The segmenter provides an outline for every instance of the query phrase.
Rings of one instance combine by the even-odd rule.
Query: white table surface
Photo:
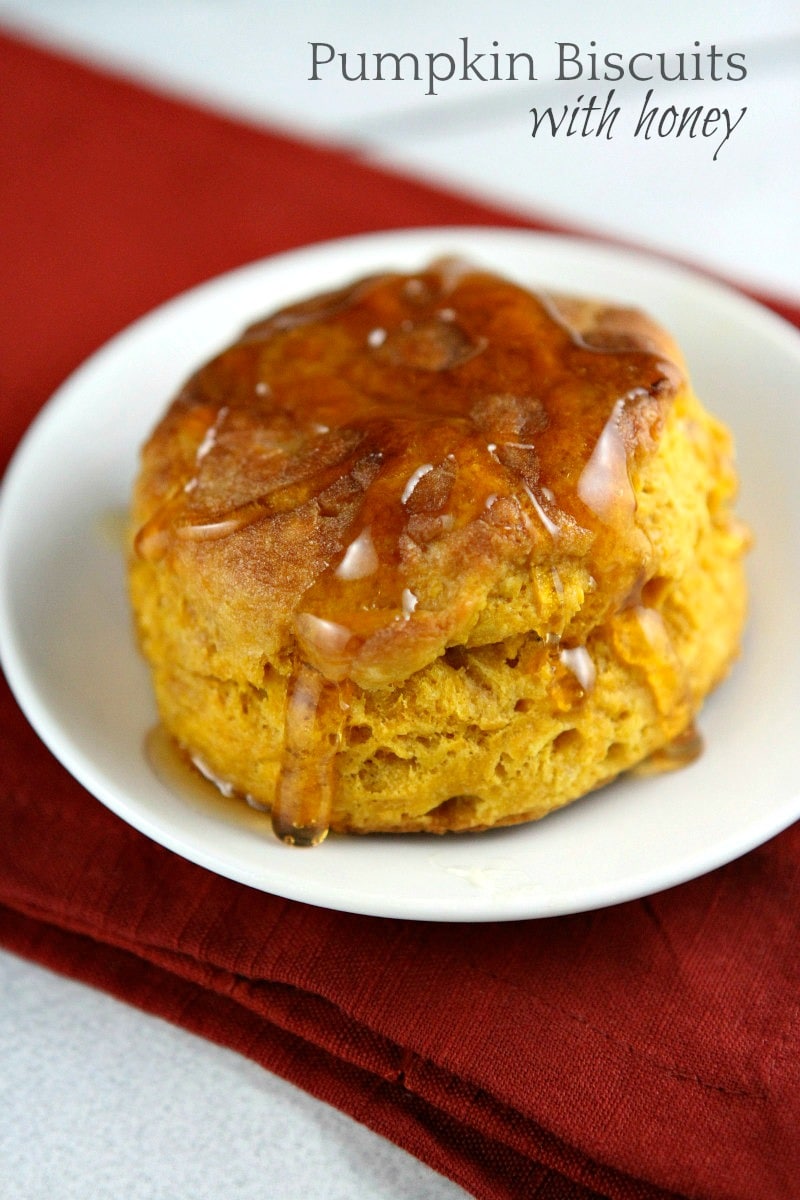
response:
[[[757,6],[737,0],[608,1],[600,11],[578,0],[531,4],[529,0],[461,0],[460,4],[405,0],[404,5],[243,0],[0,0],[0,25],[235,115],[358,149],[364,156],[512,208],[625,239],[696,262],[744,284],[800,301],[800,10],[794,0],[765,0]],[[18,1200],[185,1200],[312,1198],[316,1200],[443,1200],[465,1194],[390,1143],[240,1057],[72,981],[0,952],[0,1197]],[[456,53],[465,35],[474,51],[529,52],[535,58],[537,83],[454,81],[427,97],[424,81],[346,81],[326,69],[318,82],[310,81],[310,42],[327,42],[338,52],[375,52]],[[576,42],[585,63],[593,38],[601,54],[687,50],[745,53],[748,75],[742,82],[645,83],[556,80],[556,42]],[[747,108],[746,116],[714,160],[712,139],[641,141],[631,133],[648,86],[662,105]],[[580,94],[604,97],[611,86],[621,111],[614,139],[530,137],[530,106],[572,105]]]

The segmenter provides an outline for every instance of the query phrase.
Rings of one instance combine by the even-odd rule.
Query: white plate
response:
[[[761,843],[800,816],[800,768],[796,724],[800,706],[800,654],[796,606],[800,588],[800,514],[797,449],[800,444],[800,337],[788,324],[738,295],[685,270],[633,253],[581,241],[526,232],[463,228],[379,234],[316,246],[249,266],[204,285],[157,310],[114,339],[66,382],[33,425],[7,474],[0,507],[0,649],[11,686],[39,735],[80,782],[128,823],[190,860],[258,889],[323,906],[376,915],[455,921],[518,919],[592,909],[662,889],[706,872]],[[645,307],[678,336],[704,402],[736,430],[743,483],[740,510],[757,532],[751,562],[752,611],[744,652],[732,676],[707,704],[700,721],[707,748],[698,762],[680,772],[650,779],[626,779],[534,825],[463,837],[330,838],[314,851],[287,848],[260,830],[256,816],[193,801],[155,775],[142,746],[156,716],[145,669],[133,645],[119,551],[98,531],[108,514],[125,506],[141,442],[187,372],[233,338],[245,323],[289,301],[381,268],[419,269],[431,256],[459,253],[526,283],[606,296]]]

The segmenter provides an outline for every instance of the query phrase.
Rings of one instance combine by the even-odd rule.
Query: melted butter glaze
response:
[[[257,524],[312,504],[321,517],[340,521],[338,549],[317,572],[294,608],[295,668],[288,690],[285,757],[272,818],[278,837],[296,844],[314,843],[324,837],[335,778],[335,750],[344,717],[341,693],[348,680],[368,686],[404,677],[424,661],[424,648],[442,633],[436,599],[418,596],[409,582],[408,561],[450,543],[457,548],[488,534],[513,546],[514,557],[541,561],[555,551],[587,558],[590,572],[620,606],[648,573],[649,545],[636,524],[631,469],[654,444],[676,384],[676,367],[653,349],[612,335],[588,338],[568,325],[555,302],[454,260],[411,276],[387,273],[286,309],[258,323],[190,380],[168,414],[184,447],[185,472],[134,539],[138,554],[157,561],[182,543],[229,539]],[[581,692],[589,689],[586,663],[575,654],[564,665]]]

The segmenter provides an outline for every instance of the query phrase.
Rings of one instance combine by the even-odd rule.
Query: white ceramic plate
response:
[[[81,783],[129,824],[188,859],[258,889],[328,907],[377,915],[451,921],[518,919],[592,909],[662,889],[706,872],[763,842],[800,816],[800,765],[796,726],[800,703],[800,653],[795,600],[800,593],[800,513],[797,450],[800,440],[800,337],[789,325],[742,297],[691,273],[645,256],[582,241],[518,231],[451,229],[380,234],[320,245],[249,266],[211,282],[164,306],[115,338],[66,382],[30,429],[5,479],[0,508],[0,649],[11,686],[39,735]],[[644,306],[678,336],[704,402],[735,429],[743,481],[740,510],[757,532],[751,562],[752,611],[744,652],[732,676],[707,704],[700,721],[707,748],[699,761],[678,773],[647,779],[626,779],[534,825],[464,837],[331,838],[314,850],[296,850],[277,843],[245,806],[201,804],[161,781],[142,748],[156,717],[147,676],[133,643],[119,551],[101,529],[109,514],[124,508],[142,440],[184,377],[251,320],[279,305],[383,267],[417,270],[432,256],[459,253],[528,284],[601,295]]]

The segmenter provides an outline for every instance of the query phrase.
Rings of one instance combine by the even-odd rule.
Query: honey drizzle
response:
[[[200,759],[192,756],[177,743],[161,723],[152,727],[145,736],[143,749],[145,757],[153,773],[171,791],[178,794],[203,811],[228,817],[234,810],[240,824],[258,833],[269,825],[264,806],[250,796],[239,792],[230,783],[215,776]],[[238,802],[232,811],[229,801],[233,798]]]
[[[252,326],[236,343],[191,379],[168,415],[184,440],[185,480],[144,523],[134,543],[143,558],[157,560],[183,544],[225,541],[281,514],[314,503],[323,517],[345,511],[339,547],[297,599],[294,610],[295,664],[287,692],[284,751],[273,809],[273,827],[280,840],[296,845],[316,845],[327,833],[335,784],[335,761],[346,717],[346,688],[392,682],[415,670],[414,648],[425,650],[443,622],[414,592],[405,564],[408,545],[426,551],[466,532],[481,536],[494,527],[526,546],[531,557],[556,540],[566,554],[589,554],[592,574],[620,608],[647,571],[650,547],[637,525],[630,466],[657,426],[674,380],[673,365],[640,346],[596,338],[590,343],[563,321],[549,300],[451,259],[415,276],[380,275],[284,310]],[[249,433],[270,449],[243,464],[243,479],[254,462],[263,486],[222,506],[214,500],[227,463]],[[581,696],[594,686],[592,661],[578,646],[562,653],[560,673]],[[452,604],[451,624],[456,632],[470,616]]]
[[[278,839],[293,846],[313,846],[322,842],[328,833],[335,781],[335,761],[341,739],[346,709],[342,689],[329,681],[307,663],[299,662],[290,679],[287,694],[283,754],[272,811],[272,828]]]
[[[665,773],[684,768],[697,760],[703,752],[703,737],[692,722],[684,731],[664,746],[657,749],[630,770],[630,774],[639,777],[647,777]]]

